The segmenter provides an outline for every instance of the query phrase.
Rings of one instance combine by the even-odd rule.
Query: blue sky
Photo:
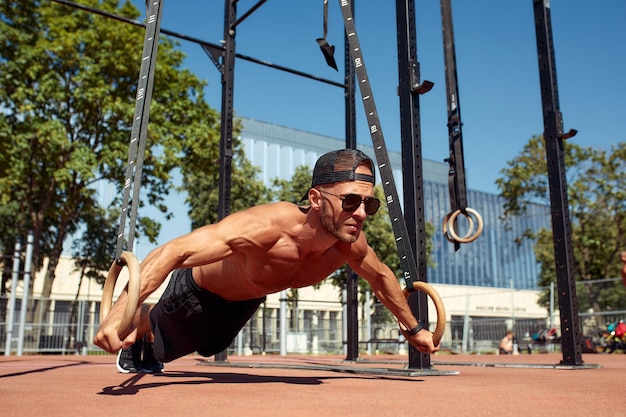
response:
[[[542,134],[543,126],[532,0],[452,0],[459,91],[468,188],[497,194],[495,183],[507,161],[515,157],[532,136]],[[580,145],[608,149],[615,143],[626,141],[626,134],[622,122],[626,116],[623,103],[626,96],[626,24],[626,1],[608,0],[594,3],[587,0],[551,0],[551,9],[560,105],[565,130],[578,129],[578,135],[571,140]],[[322,0],[269,0],[238,27],[236,40],[238,53],[339,82],[343,82],[343,24],[338,0],[329,0],[328,41],[335,46],[339,73],[326,65],[316,41],[322,34]],[[344,137],[344,101],[342,89],[238,59],[235,65],[234,105],[237,115],[340,138]],[[355,22],[388,150],[400,151],[399,107],[397,93],[398,75],[396,43],[395,1],[356,0]],[[441,162],[448,155],[448,139],[440,3],[436,0],[418,1],[416,5],[417,46],[422,78],[436,83],[434,89],[420,99],[423,157]],[[224,1],[184,0],[163,0],[162,28],[217,44],[223,37]],[[185,65],[199,77],[207,80],[206,98],[213,108],[219,109],[221,101],[220,73],[197,44],[181,41],[181,47],[187,54]],[[360,98],[357,91],[357,142],[371,144]],[[239,17],[255,4],[258,0],[239,0],[238,6]],[[132,0],[141,11],[145,8],[143,0]]]

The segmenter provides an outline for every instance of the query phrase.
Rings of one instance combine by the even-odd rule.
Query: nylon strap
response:
[[[466,214],[467,203],[466,180],[465,176],[462,133],[462,125],[460,109],[454,40],[453,25],[450,0],[442,0],[441,5],[445,68],[447,100],[449,143],[449,158],[445,160],[449,165],[449,176],[448,180],[451,210],[451,214],[458,210]],[[458,242],[455,247],[459,247]]]
[[[408,235],[408,231],[395,184],[392,170],[377,112],[356,30],[352,12],[350,0],[339,0],[342,13],[351,56],[359,86],[379,170],[398,251],[400,263],[407,290],[414,291],[413,282],[418,280],[416,264],[415,259]]]
[[[148,127],[150,106],[153,88],[161,20],[163,0],[146,0],[146,28],[140,72],[139,76],[129,150],[128,162],[125,176],[123,196],[116,250],[115,259],[119,260],[124,248],[125,225],[128,220],[129,226],[127,248],[132,251],[134,240],[139,195]],[[130,212],[128,208],[132,181],[133,195]]]
[[[322,38],[325,39],[327,38],[328,18],[328,0],[323,0],[323,34]]]

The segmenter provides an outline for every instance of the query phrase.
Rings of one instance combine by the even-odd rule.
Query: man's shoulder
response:
[[[276,202],[252,207],[237,213],[232,220],[244,224],[249,228],[271,228],[282,229],[286,227],[290,224],[301,224],[301,216],[303,215],[298,206],[292,203],[284,202]]]
[[[251,215],[259,215],[261,212],[265,218],[269,218],[276,217],[280,218],[286,215],[296,215],[302,213],[300,207],[293,203],[281,201],[276,202],[255,206],[243,211]]]

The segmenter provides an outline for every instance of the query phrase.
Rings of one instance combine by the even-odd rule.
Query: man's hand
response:
[[[136,341],[137,333],[137,329],[133,326],[129,335],[123,335],[123,340],[118,333],[118,329],[124,312],[126,300],[125,294],[123,294],[112,307],[108,315],[101,324],[94,338],[94,343],[106,351],[113,354],[118,352],[121,348],[125,348],[131,345]]]
[[[416,334],[407,338],[407,341],[419,351],[425,354],[432,354],[440,350],[440,344],[435,347],[433,340],[433,334],[426,329],[422,329]]]
[[[426,329],[423,329],[413,335],[408,335],[406,327],[399,323],[401,331],[407,341],[420,352],[426,354],[431,354],[436,352],[440,350],[440,343],[435,347],[433,340],[433,333],[432,333]]]

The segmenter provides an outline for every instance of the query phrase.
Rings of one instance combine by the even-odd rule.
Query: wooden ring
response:
[[[458,211],[448,213],[445,217],[442,226],[442,232],[444,236],[449,242],[454,243],[464,243],[459,241],[452,238],[452,234],[454,233],[454,236],[457,236],[453,229],[454,226],[453,221],[451,224],[450,220],[453,215],[455,220],[461,210],[456,210]],[[472,235],[474,228],[474,222],[471,216],[465,215],[467,219],[469,224],[468,231],[462,239],[467,239]],[[450,224],[450,229],[452,229],[452,233],[448,234],[448,225]]]
[[[445,224],[449,224],[450,225],[449,229],[444,226],[444,234],[447,232],[452,240],[452,241],[460,243],[469,243],[477,239],[483,230],[483,220],[479,213],[475,210],[470,208],[466,208],[466,213],[464,213],[459,210],[456,211],[449,216],[445,216],[447,220]],[[467,218],[470,223],[470,229],[467,234],[463,237],[459,237],[455,232],[453,226],[455,221],[459,214],[463,214]],[[473,215],[477,221],[477,228],[475,233],[470,233],[473,232],[473,226],[472,217],[469,215]]]
[[[437,314],[437,320],[435,329],[433,333],[433,341],[436,347],[439,344],[444,333],[446,324],[446,312],[441,297],[433,287],[425,282],[419,281],[415,281],[413,284],[413,289],[426,293],[433,301]],[[407,298],[413,293],[406,288],[402,291]]]
[[[122,319],[117,330],[118,335],[121,339],[129,334],[139,302],[140,280],[140,266],[136,257],[130,252],[122,252],[120,259],[113,262],[108,273],[103,289],[100,311],[100,322],[102,323],[108,315],[111,309],[114,289],[119,275],[124,265],[128,266],[129,274],[129,281],[126,289],[127,293],[127,301]]]

